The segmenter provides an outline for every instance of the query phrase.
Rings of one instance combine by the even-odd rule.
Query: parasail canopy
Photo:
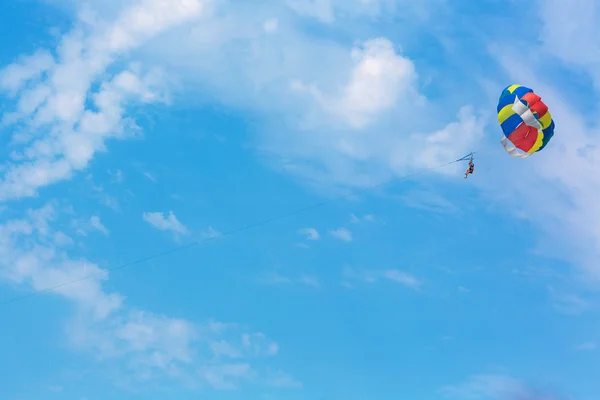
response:
[[[499,123],[504,135],[501,142],[506,151],[513,157],[526,158],[532,154],[543,149],[554,135],[555,124],[546,104],[541,101],[541,97],[533,92],[530,88],[517,84],[513,84],[504,89],[499,99],[497,110]]]

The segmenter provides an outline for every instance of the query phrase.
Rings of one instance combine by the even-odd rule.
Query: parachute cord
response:
[[[462,158],[401,176],[389,180],[372,186],[350,192],[350,193],[319,202],[269,218],[257,221],[222,233],[217,234],[202,240],[195,241],[161,252],[110,268],[105,268],[98,272],[94,273],[43,289],[38,290],[24,295],[11,298],[0,302],[0,306],[15,302],[44,293],[54,291],[76,283],[81,282],[106,273],[122,269],[149,261],[164,256],[182,251],[223,237],[228,236],[247,230],[255,228],[304,212],[370,191],[413,177],[435,170],[440,169],[464,160],[474,153],[472,153]]]

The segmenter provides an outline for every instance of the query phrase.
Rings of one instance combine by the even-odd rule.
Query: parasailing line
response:
[[[403,180],[452,165],[459,162],[471,159],[474,153],[470,153],[465,156],[458,159],[401,176],[379,183],[375,185],[352,191],[349,193],[311,204],[276,216],[261,220],[200,240],[195,241],[161,252],[144,257],[113,267],[105,268],[98,272],[90,274],[49,287],[35,291],[0,302],[0,306],[2,306],[19,301],[45,293],[51,292],[93,278],[106,272],[110,272],[141,264],[145,262],[179,252],[226,236],[230,236],[240,232],[253,229],[298,214],[330,204],[360,194],[384,187]]]

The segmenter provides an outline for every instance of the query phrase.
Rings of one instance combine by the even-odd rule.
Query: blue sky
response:
[[[592,400],[600,389],[592,373],[597,367],[600,224],[599,131],[594,116],[598,109],[600,49],[599,11],[593,1],[480,2],[433,0],[302,0],[233,2],[228,0],[34,1],[9,0],[0,5],[0,100],[2,104],[0,190],[0,302],[93,274],[90,279],[0,306],[0,399],[15,399],[239,399]],[[556,135],[545,150],[526,160],[513,159],[503,151],[494,106],[502,88],[515,82],[532,87],[549,106],[556,122]],[[464,181],[462,162],[162,257],[114,271],[120,265],[377,184],[454,160],[476,150],[476,173]]]

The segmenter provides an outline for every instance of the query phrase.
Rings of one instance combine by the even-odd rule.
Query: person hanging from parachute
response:
[[[467,175],[473,174],[474,170],[474,155],[472,154],[471,153],[470,158],[466,172],[465,170],[465,175],[464,177],[465,179],[469,176]]]
[[[466,179],[467,178],[469,174],[473,174],[474,170],[474,165],[473,161],[469,161],[469,166],[465,173],[465,174],[464,178]]]

